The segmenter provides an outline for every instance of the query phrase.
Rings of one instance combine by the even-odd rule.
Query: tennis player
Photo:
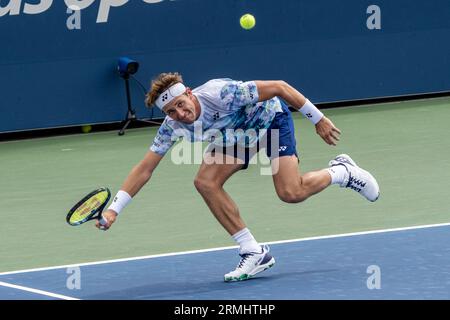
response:
[[[315,125],[316,133],[328,144],[334,146],[339,141],[340,131],[316,106],[285,81],[251,81],[245,82],[228,79],[214,79],[192,90],[184,85],[181,75],[177,73],[163,73],[153,80],[150,91],[147,95],[146,102],[147,106],[156,106],[167,115],[145,157],[131,171],[108,209],[102,215],[108,222],[104,227],[97,223],[97,228],[109,229],[123,209],[149,180],[158,164],[180,135],[193,141],[198,140],[194,135],[195,127],[224,133],[220,140],[205,134],[200,140],[208,139],[211,143],[204,155],[203,161],[193,183],[215,217],[236,242],[239,246],[240,261],[235,269],[224,276],[224,281],[236,281],[245,280],[273,266],[275,262],[267,245],[259,245],[240,215],[238,207],[222,186],[235,173],[247,167],[254,153],[259,151],[260,143],[241,142],[245,152],[238,152],[238,138],[226,134],[234,129],[253,130],[259,133],[264,131],[269,140],[276,137],[277,141],[265,144],[266,153],[271,160],[272,175],[276,193],[283,202],[298,203],[334,184],[354,190],[370,201],[376,201],[379,196],[379,187],[376,180],[369,172],[362,169],[347,155],[343,154],[336,157],[329,162],[329,167],[322,170],[300,174],[293,121],[288,105],[302,113]],[[272,145],[279,146],[273,151]]]

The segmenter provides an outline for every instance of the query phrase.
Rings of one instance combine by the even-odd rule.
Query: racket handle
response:
[[[99,221],[100,225],[104,226],[108,223],[107,222],[103,216],[102,216],[100,220]]]

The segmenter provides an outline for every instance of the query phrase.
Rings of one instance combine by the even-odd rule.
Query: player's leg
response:
[[[323,190],[331,184],[331,177],[329,173],[326,169],[306,173],[301,175],[298,168],[298,160],[296,155],[292,155],[290,156],[281,156],[272,160],[273,176],[273,181],[277,194],[282,201],[290,203],[297,203],[305,200],[311,196]]]
[[[323,190],[331,184],[337,184],[342,187],[349,188],[359,193],[368,200],[373,202],[377,200],[380,194],[378,184],[375,178],[367,171],[357,166],[355,162],[347,155],[343,154],[330,161],[329,168],[311,172],[300,175],[298,168],[297,160],[295,156],[283,156],[272,160],[272,166],[277,169],[274,170],[273,179],[276,191],[280,199],[289,203],[295,203],[303,201],[309,197]]]
[[[317,193],[323,190],[331,184],[331,177],[327,170],[322,170],[311,172],[301,175],[298,168],[298,157],[296,147],[295,130],[291,113],[285,104],[282,102],[283,112],[277,114],[268,133],[266,151],[271,160],[274,186],[277,194],[281,200],[290,203],[295,203],[303,201],[312,195]]]
[[[209,153],[205,155],[205,159],[201,165],[199,170],[195,178],[194,184],[213,214],[219,222],[226,230],[231,235],[232,235],[245,228],[245,224],[241,217],[237,206],[223,187],[225,183],[234,173],[238,171],[244,166],[243,162],[230,156],[217,153],[213,155]]]
[[[269,252],[269,246],[259,246],[255,239],[241,217],[237,206],[222,186],[236,172],[245,167],[245,162],[232,156],[219,153],[207,153],[203,162],[195,179],[194,184],[215,217],[239,245],[239,252],[241,259],[236,269],[228,273],[224,277],[224,281],[236,281],[245,280],[253,276],[258,273],[267,269],[274,265],[275,261]]]
[[[350,188],[356,191],[370,201],[376,201],[379,196],[379,188],[376,180],[369,172],[357,166],[355,162],[347,155],[339,155],[329,163],[329,168],[306,173],[301,175],[298,168],[298,157],[296,151],[296,145],[293,121],[290,112],[284,104],[283,106],[284,112],[276,115],[268,138],[269,144],[267,150],[272,162],[273,179],[276,191],[280,199],[286,202],[295,203],[303,201],[309,197],[323,190],[331,184],[338,184],[342,187]],[[271,142],[276,141],[279,143],[274,147]]]

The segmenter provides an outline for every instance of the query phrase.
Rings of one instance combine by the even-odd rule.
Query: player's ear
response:
[[[186,87],[186,92],[188,96],[192,96],[192,91],[190,87]]]

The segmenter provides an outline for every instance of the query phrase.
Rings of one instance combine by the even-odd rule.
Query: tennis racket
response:
[[[66,220],[69,225],[73,226],[77,226],[82,224],[88,221],[96,219],[99,220],[101,225],[105,225],[107,222],[102,216],[101,214],[104,208],[110,199],[111,193],[108,188],[100,188],[93,191],[87,195],[82,199],[74,206],[72,208],[67,215]]]

